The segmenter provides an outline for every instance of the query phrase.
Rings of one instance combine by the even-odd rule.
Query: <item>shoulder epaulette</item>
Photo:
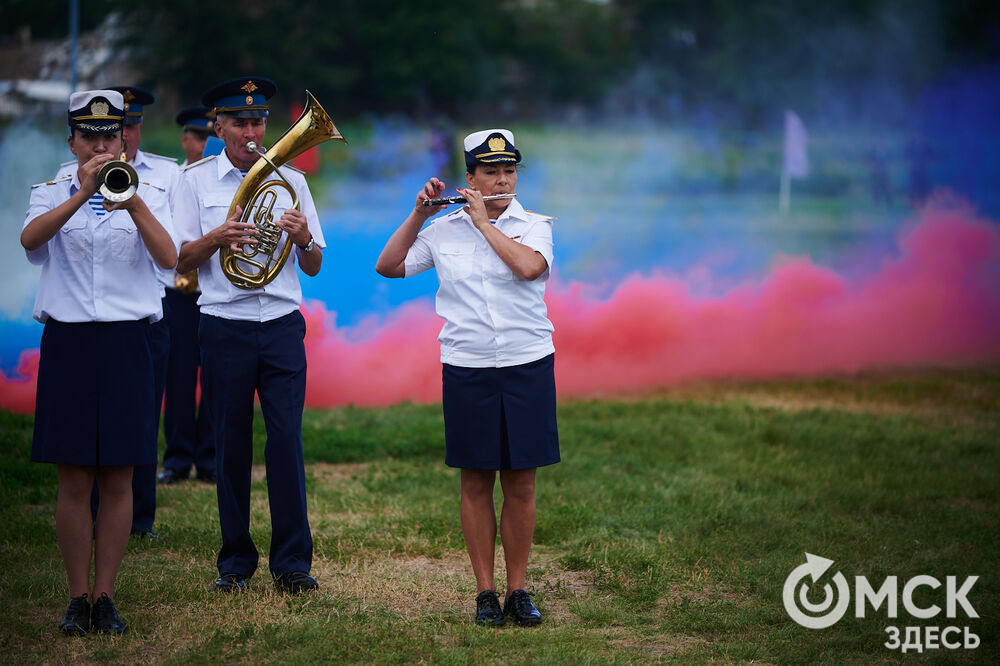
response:
[[[36,184],[32,185],[31,189],[37,188],[37,187],[53,185],[67,180],[71,180],[73,176],[72,174],[68,174],[54,180]]]
[[[163,187],[150,183],[146,181],[141,181],[141,184],[151,187],[162,192],[163,192],[167,191]]]
[[[549,216],[525,209],[525,212],[540,218],[550,220],[556,220],[557,218],[553,216]]]
[[[191,164],[181,167],[181,171],[186,171],[191,168],[197,166],[215,159],[218,155],[212,155],[203,158]]]
[[[60,167],[71,166],[69,165],[77,164],[78,160],[74,159],[62,163],[61,162]]]
[[[143,152],[145,156],[161,160],[164,160],[172,163],[177,166],[177,159],[169,157],[151,153],[147,152]]]

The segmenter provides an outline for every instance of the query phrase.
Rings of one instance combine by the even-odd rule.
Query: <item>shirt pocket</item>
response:
[[[225,222],[227,213],[233,199],[232,193],[212,192],[207,192],[201,196],[201,205],[207,210],[206,214],[202,215],[202,226],[201,230],[203,235],[207,233]]]
[[[90,262],[93,256],[93,235],[88,225],[85,215],[75,215],[60,228],[60,239],[68,259],[73,262]]]
[[[439,276],[443,279],[452,281],[459,280],[469,277],[475,269],[475,255],[476,243],[472,242],[464,243],[442,243],[439,249],[439,259],[437,266]]]
[[[128,215],[112,215],[109,221],[111,254],[114,260],[126,263],[135,263],[139,257],[140,236],[136,226]]]

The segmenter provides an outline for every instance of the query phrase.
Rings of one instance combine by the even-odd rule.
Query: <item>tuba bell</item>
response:
[[[329,116],[311,93],[306,90],[307,100],[306,107],[293,125],[286,130],[265,153],[251,141],[246,147],[261,156],[248,172],[238,189],[226,215],[227,220],[238,207],[242,207],[241,223],[252,220],[258,231],[257,244],[246,243],[239,246],[239,252],[227,246],[220,249],[220,261],[223,273],[237,287],[248,290],[262,287],[271,282],[282,269],[293,244],[282,230],[274,224],[273,208],[277,199],[277,188],[283,188],[292,196],[292,208],[300,209],[298,194],[277,168],[310,148],[329,140],[346,141]],[[268,179],[273,172],[280,180]]]

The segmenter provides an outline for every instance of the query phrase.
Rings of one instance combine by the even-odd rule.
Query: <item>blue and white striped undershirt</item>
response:
[[[104,197],[99,193],[95,193],[89,198],[88,202],[92,210],[97,214],[99,218],[106,214],[107,212],[103,206]]]
[[[244,178],[247,176],[249,169],[243,170],[245,169],[239,169],[240,172],[243,178]]]

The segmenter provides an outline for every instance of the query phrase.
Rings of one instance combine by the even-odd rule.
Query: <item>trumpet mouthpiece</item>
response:
[[[247,151],[250,152],[256,152],[258,147],[256,143],[252,141],[248,141],[245,147]]]

